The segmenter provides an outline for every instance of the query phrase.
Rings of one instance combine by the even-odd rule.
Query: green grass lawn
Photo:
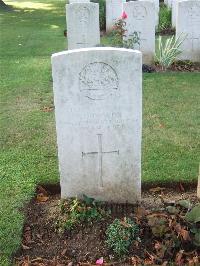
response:
[[[59,179],[56,146],[54,112],[46,112],[53,104],[52,84],[50,58],[51,54],[66,49],[66,40],[62,34],[65,28],[65,0],[6,1],[5,2],[16,4],[15,10],[11,12],[0,12],[1,34],[0,38],[1,108],[1,151],[0,204],[0,265],[9,265],[9,257],[19,246],[24,219],[23,208],[33,195],[37,183],[57,183]],[[155,73],[144,75],[143,98],[144,107],[143,116],[143,165],[142,178],[143,182],[155,182],[160,183],[180,181],[196,181],[198,173],[198,146],[200,132],[197,132],[199,120],[198,114],[198,103],[200,80],[200,75],[196,73]]]

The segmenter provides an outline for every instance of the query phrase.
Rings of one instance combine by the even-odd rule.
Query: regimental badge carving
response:
[[[137,20],[141,20],[145,19],[145,18],[147,15],[147,11],[145,7],[140,5],[136,5],[133,11],[133,18],[134,16]]]
[[[83,8],[79,8],[76,12],[76,15],[79,19],[80,23],[84,24],[87,23],[88,23],[89,19],[90,12],[88,8],[86,7],[81,7]]]
[[[81,93],[86,97],[92,100],[103,100],[117,92],[119,86],[119,82],[117,74],[115,70],[109,65],[105,63],[101,62],[95,62],[87,65],[83,68],[79,75],[79,84]]]

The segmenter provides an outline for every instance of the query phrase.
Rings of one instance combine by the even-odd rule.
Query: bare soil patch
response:
[[[200,250],[185,238],[179,247],[162,253],[161,245],[167,244],[161,237],[155,237],[152,233],[146,219],[146,215],[153,215],[158,219],[166,217],[167,221],[175,222],[176,226],[180,225],[182,229],[188,232],[188,230],[181,218],[182,213],[175,220],[175,216],[166,212],[165,206],[174,206],[175,202],[182,199],[187,199],[192,203],[198,203],[199,201],[196,196],[196,191],[193,189],[187,192],[177,192],[168,188],[152,188],[142,193],[142,201],[140,205],[136,206],[128,204],[114,204],[108,203],[104,205],[105,210],[110,209],[111,213],[110,217],[101,220],[79,225],[71,231],[59,232],[57,225],[58,218],[61,214],[60,194],[48,195],[45,189],[44,190],[40,187],[36,198],[32,199],[26,210],[26,222],[24,226],[22,243],[21,248],[15,256],[14,260],[16,265],[29,265],[33,266],[38,265],[70,265],[95,265],[96,260],[102,257],[104,258],[104,265],[173,265],[168,263],[173,258],[176,263],[180,263],[175,265],[200,265]],[[129,217],[136,220],[140,227],[140,236],[141,242],[134,241],[130,247],[128,255],[122,259],[117,258],[107,246],[105,242],[106,238],[105,232],[108,225],[116,218],[122,218]],[[176,235],[177,239],[181,239],[181,233],[180,236]],[[53,192],[59,192],[56,188]],[[170,235],[168,241],[171,242]]]
[[[174,63],[167,69],[167,71],[162,70],[161,66],[159,65],[155,65],[155,68],[156,72],[200,72],[200,63],[196,62],[198,63],[187,61],[178,61]]]

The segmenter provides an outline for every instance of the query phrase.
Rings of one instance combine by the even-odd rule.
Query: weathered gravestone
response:
[[[126,20],[126,31],[127,29],[126,35],[124,38],[125,40],[129,39],[133,36],[135,32],[138,34],[139,38],[139,44],[135,44],[135,48],[141,51],[143,55],[143,63],[147,64],[151,64],[154,60],[155,46],[155,4],[149,1],[131,1],[133,2],[128,2],[123,4],[123,9],[126,13],[128,17]]]
[[[98,200],[118,202],[127,202],[134,203],[140,199],[141,189],[141,157],[142,101],[142,57],[140,51],[129,50],[121,48],[92,48],[67,51],[52,55],[53,79],[58,151],[59,165],[61,180],[61,194],[62,198],[76,196],[80,197],[85,194]]]
[[[86,3],[87,1],[87,3],[91,1],[89,0],[69,0],[70,5],[72,3]]]
[[[118,19],[119,19],[122,14],[123,6],[123,0],[106,0],[106,31],[108,32],[112,30],[114,25],[117,20]]]
[[[160,10],[159,4],[159,0],[147,0],[149,1],[153,3],[154,3],[155,7],[155,26],[158,26],[159,24],[159,8]],[[141,1],[145,1],[143,0],[138,0]]]
[[[100,39],[99,16],[99,4],[95,3],[74,3],[66,5],[67,34],[68,44],[68,49],[74,49],[90,47],[94,47],[100,44]]]
[[[183,51],[179,57],[179,59],[184,60],[190,60],[194,62],[200,62],[200,1],[196,0],[183,0],[178,2],[177,11],[176,35],[176,39],[177,38],[182,34],[182,36],[186,38],[185,39],[182,44],[180,48]]]

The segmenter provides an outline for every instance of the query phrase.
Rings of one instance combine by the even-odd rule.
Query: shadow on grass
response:
[[[0,10],[1,24],[2,25],[1,30],[0,51],[1,57],[7,57],[42,56],[50,55],[55,52],[63,50],[66,48],[66,39],[64,36],[64,30],[66,29],[65,12],[65,1],[48,1],[48,3],[33,0],[35,1],[7,1],[6,3],[12,7],[8,13],[6,10]]]

